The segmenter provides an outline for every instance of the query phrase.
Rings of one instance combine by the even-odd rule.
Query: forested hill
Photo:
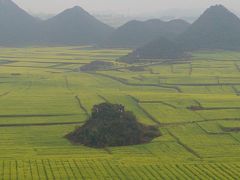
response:
[[[105,38],[111,34],[114,29],[98,20],[93,16],[80,7],[76,7],[66,10],[61,13],[50,19],[45,21],[35,18],[30,15],[25,11],[16,5],[13,1],[9,0],[0,0],[0,46],[12,46],[37,45],[41,44],[46,45],[71,45],[92,44],[101,43]]]
[[[150,19],[152,20],[142,21],[138,21],[134,20],[127,23],[115,30],[106,41],[106,45],[109,47],[134,48],[140,47],[144,45],[161,37],[169,38],[173,38],[187,30],[187,29],[190,25],[190,24],[183,20],[178,19],[166,22],[158,19]]]
[[[175,38],[170,40],[165,38],[161,38],[152,42],[147,44],[140,48],[138,48],[127,56],[123,57],[124,61],[131,62],[135,59],[174,59],[184,57],[182,56],[188,52],[199,50],[240,50],[240,19],[222,5],[217,5],[209,8],[189,27],[186,31]]]
[[[221,5],[217,5],[209,8],[188,28],[188,30],[178,37],[180,38],[176,39],[181,42],[182,45],[188,49],[235,49],[240,47],[240,20],[237,16]]]

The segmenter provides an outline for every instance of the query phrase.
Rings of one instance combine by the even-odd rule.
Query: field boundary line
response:
[[[235,61],[235,66],[238,72],[240,72],[240,68],[236,62]]]
[[[54,117],[69,116],[76,116],[81,114],[17,114],[13,115],[9,114],[10,115],[0,115],[0,118],[9,118],[24,117]]]
[[[0,128],[9,127],[21,127],[36,126],[51,126],[66,125],[78,124],[82,124],[85,122],[55,122],[53,123],[43,123],[27,124],[0,124]]]
[[[13,91],[8,91],[2,94],[0,94],[0,97],[2,97],[6,96],[12,92]]]
[[[87,116],[87,117],[91,117],[90,116],[87,110],[83,105],[79,97],[79,96],[76,95],[75,97],[80,107],[85,113]]]
[[[155,84],[136,84],[127,82],[127,80],[121,78],[115,77],[109,75],[93,72],[86,72],[89,74],[100,76],[111,79],[115,81],[120,82],[122,84],[129,86],[145,87],[156,87],[168,89],[172,89],[180,93],[182,93],[181,89],[177,87],[165,85]]]
[[[240,83],[218,83],[220,84],[216,83],[203,83],[199,84],[187,83],[162,83],[163,85],[170,86],[194,86],[198,87],[205,86],[229,86],[240,85]]]
[[[161,123],[157,120],[149,113],[139,104],[140,101],[136,98],[130,95],[126,95],[129,97],[133,100],[139,109],[150,119],[155,123],[158,125],[161,125]]]
[[[181,140],[167,129],[168,132],[177,142],[179,144],[183,147],[190,153],[194,155],[196,157],[200,159],[202,159],[202,157],[191,148],[187,146],[187,145],[182,142],[181,141]]]
[[[220,132],[210,132],[203,127],[198,123],[195,124],[205,133],[209,135],[227,135],[230,133]]]
[[[143,103],[144,105],[144,103],[155,104],[162,104],[166,106],[170,107],[174,109],[177,109],[177,107],[169,103],[167,103],[163,101],[149,101],[151,100],[147,101],[149,100],[143,101],[139,100],[139,103]]]
[[[237,96],[240,96],[240,91],[238,91],[238,90],[233,84],[232,88]]]
[[[67,90],[69,90],[71,93],[72,91],[71,87],[70,89],[69,81],[67,76],[64,76],[65,82],[65,83]]]
[[[107,99],[103,96],[98,94],[98,97],[105,101],[105,102],[109,103],[109,100]]]
[[[188,108],[189,110],[194,111],[204,111],[219,110],[236,110],[240,109],[240,107],[199,107],[199,109],[192,109]]]
[[[221,121],[240,121],[240,118],[224,118],[222,119],[206,119],[197,121],[181,122],[165,123],[161,123],[161,127],[174,126],[182,125],[191,124],[206,122],[210,122]]]

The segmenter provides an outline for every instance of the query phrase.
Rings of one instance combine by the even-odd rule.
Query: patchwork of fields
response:
[[[129,52],[128,50],[94,49],[87,47],[52,47],[47,48],[4,48],[0,49],[0,172],[1,179],[228,179],[240,179],[240,52],[196,52],[191,60],[177,61],[163,61],[133,65],[143,67],[145,70],[137,71],[129,70],[129,65],[117,63],[116,67],[108,70],[93,72],[81,72],[79,67],[96,60],[113,61]],[[163,135],[148,144],[134,146],[97,149],[71,145],[63,136],[85,121],[91,111],[91,107],[96,103],[107,102],[124,104],[127,109],[133,111],[142,123],[159,126]]]

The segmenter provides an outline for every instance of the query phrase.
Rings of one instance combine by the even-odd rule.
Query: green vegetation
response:
[[[154,138],[155,138],[161,135],[157,127],[144,125],[138,122],[136,118],[133,113],[129,111],[125,111],[125,107],[119,104],[101,103],[101,104],[93,106],[91,117],[88,119],[84,125],[72,132],[66,136],[70,141],[74,143],[79,143],[91,147],[101,148],[113,146],[122,146],[133,145],[150,142]]]
[[[194,52],[192,59],[181,61],[160,61],[151,63],[147,62],[134,65],[144,67],[141,72],[128,70],[132,65],[118,63],[116,69],[106,70],[88,73],[79,71],[82,66],[96,60],[111,62],[115,64],[114,60],[129,53],[129,50],[113,50],[109,49],[91,50],[87,47],[50,47],[46,48],[0,48],[0,132],[1,136],[0,147],[0,173],[3,179],[40,179],[126,179],[225,179],[240,179],[240,132],[236,130],[240,125],[240,53],[227,51],[205,52]],[[163,136],[156,138],[150,143],[137,145],[99,149],[72,145],[64,136],[84,123],[89,116],[93,105],[105,102],[114,103],[125,105],[127,111],[132,111],[140,122],[149,125],[158,126]],[[193,110],[188,107],[202,107]]]

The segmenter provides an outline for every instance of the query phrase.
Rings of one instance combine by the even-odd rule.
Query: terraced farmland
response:
[[[128,65],[117,62],[117,68],[95,72],[81,72],[80,67],[94,60],[114,61],[119,57],[128,53],[128,50],[94,49],[87,47],[51,47],[47,48],[0,48],[0,132],[1,136],[0,145],[0,176],[4,179],[228,179],[240,179],[240,131],[236,130],[240,127],[240,52],[197,52],[191,60],[177,61],[162,61],[132,65]],[[70,144],[63,136],[83,123],[88,116],[93,105],[105,101],[122,104],[129,110],[133,111],[141,122],[158,126],[163,135],[155,139],[149,144],[101,149],[94,149]],[[141,71],[131,71],[129,66],[140,66],[145,69]],[[235,128],[235,132],[230,130]]]

